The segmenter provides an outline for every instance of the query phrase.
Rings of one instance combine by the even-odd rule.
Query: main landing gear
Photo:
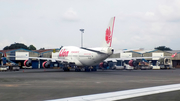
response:
[[[91,66],[93,67],[85,67],[85,72],[96,71],[97,71],[97,70],[96,66]]]
[[[97,70],[96,66],[87,67],[89,66],[84,67],[80,67],[72,65],[67,64],[63,64],[63,70],[66,72],[70,71],[71,68],[74,68],[75,70],[75,72],[79,72],[84,71],[86,72],[97,71]]]
[[[97,71],[97,70],[96,66],[91,66],[93,67],[77,67],[75,68],[75,72],[79,72],[84,71],[86,72]]]
[[[63,64],[63,69],[65,72],[70,71],[69,65],[67,64]]]
[[[75,67],[75,72],[81,72],[82,70],[82,68],[80,67]]]
[[[65,71],[69,71],[71,70],[67,67],[64,67],[63,70]]]

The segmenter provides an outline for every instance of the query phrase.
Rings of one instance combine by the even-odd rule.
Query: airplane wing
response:
[[[62,62],[72,62],[70,60],[66,59],[56,59],[50,58],[36,57],[31,57],[17,56],[6,56],[9,57],[24,58],[31,59],[44,60],[48,60],[46,61],[51,60],[53,62],[57,62],[55,61]]]
[[[45,100],[48,101],[117,101],[125,99],[133,98],[138,97],[149,95],[162,93],[174,91],[180,90],[180,84],[172,84],[170,85],[166,85],[151,87],[142,88],[126,90],[118,91],[103,93],[87,95],[78,96],[65,98],[55,99],[49,100]]]
[[[51,60],[53,62],[57,61],[62,62],[71,62],[67,59],[57,59],[49,58],[37,57],[29,57],[27,58],[31,59],[44,60]]]
[[[101,54],[107,54],[99,51],[87,48],[82,47],[80,48],[86,50],[90,51]]]

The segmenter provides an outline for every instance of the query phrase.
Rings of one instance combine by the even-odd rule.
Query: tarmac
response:
[[[14,71],[0,72],[0,101],[40,101],[70,97],[85,95],[102,93],[126,90],[140,88],[158,86],[172,84],[176,84],[180,83],[180,69],[160,70],[99,70],[96,72],[76,72],[72,71],[68,72],[65,72],[59,69],[23,69],[19,71]],[[176,101],[180,101],[180,91],[176,91],[172,92],[165,93],[152,95],[121,100],[122,101]]]

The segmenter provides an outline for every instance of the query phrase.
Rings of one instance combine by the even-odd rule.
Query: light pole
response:
[[[81,47],[83,47],[83,37],[84,29],[80,29],[81,33]]]

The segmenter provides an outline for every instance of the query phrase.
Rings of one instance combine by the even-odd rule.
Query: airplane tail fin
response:
[[[103,45],[103,46],[107,47],[111,47],[112,39],[114,26],[115,21],[115,17],[112,17],[110,20],[108,27],[106,28],[105,35],[105,39]]]
[[[173,58],[178,54],[176,53],[171,56]]]

